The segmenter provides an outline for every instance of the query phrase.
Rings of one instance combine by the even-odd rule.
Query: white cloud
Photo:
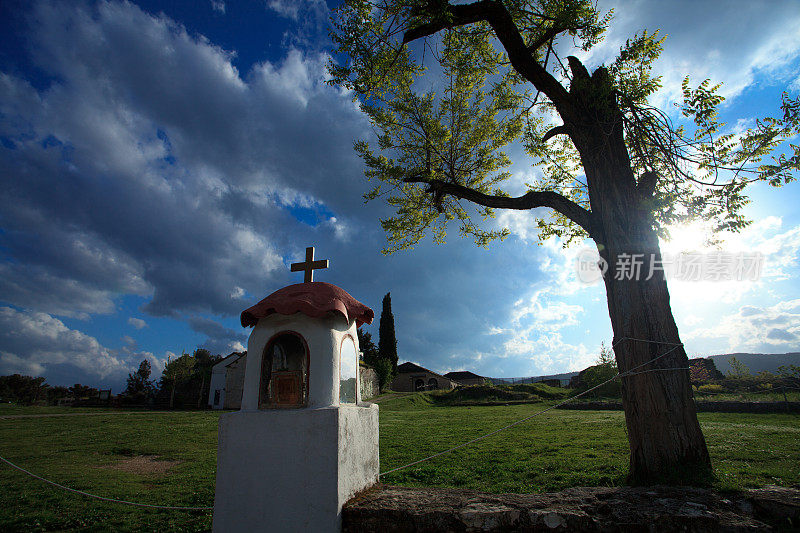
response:
[[[745,351],[761,353],[776,353],[796,351],[800,345],[800,299],[779,302],[773,305],[760,308],[749,306],[743,306],[735,313],[721,318],[710,327],[694,329],[683,335],[687,340],[697,342],[716,342],[724,348],[720,351],[734,352]]]
[[[535,292],[526,300],[518,301],[511,313],[511,323],[520,326],[523,322],[535,322],[537,328],[552,331],[556,330],[579,323],[577,318],[583,310],[581,306],[568,304],[562,301],[554,300],[550,289],[542,289]]]
[[[267,8],[275,12],[284,18],[288,18],[297,21],[301,14],[307,17],[318,17],[322,16],[328,12],[328,10],[324,0],[267,0]]]
[[[255,82],[255,87],[272,94],[276,97],[291,98],[303,108],[307,107],[309,98],[323,88],[322,83],[325,79],[326,73],[325,65],[328,59],[326,55],[317,55],[313,57],[306,57],[299,49],[291,49],[282,64],[277,67],[268,62],[261,63],[254,68],[252,77]]]
[[[699,225],[691,225],[673,232],[673,241],[662,245],[662,251],[676,256],[683,251],[697,251],[709,254],[720,252],[725,253],[761,254],[764,262],[760,278],[755,280],[703,281],[695,281],[676,279],[669,280],[669,289],[676,306],[691,307],[693,301],[701,296],[705,301],[740,302],[747,297],[761,293],[771,284],[794,277],[800,256],[800,225],[783,230],[781,217],[770,216],[755,222],[737,234],[728,234],[722,235],[725,239],[718,249],[708,248],[703,245],[706,234]]]
[[[296,20],[297,19],[300,7],[300,3],[293,0],[268,0],[267,4],[268,8],[274,11],[284,17]]]
[[[662,109],[672,109],[671,103],[682,100],[680,86],[684,76],[689,74],[692,85],[696,85],[708,77],[713,83],[723,82],[721,93],[728,99],[740,94],[758,78],[775,83],[789,82],[796,74],[787,69],[800,55],[800,34],[795,30],[800,24],[800,7],[795,1],[728,1],[723,4],[692,2],[688,0],[677,0],[669,3],[645,1],[623,2],[607,0],[600,3],[600,8],[606,10],[615,7],[615,15],[604,43],[587,53],[577,54],[593,66],[611,62],[626,39],[646,28],[651,33],[657,29],[667,36],[662,54],[654,66],[654,73],[662,76],[663,87],[653,102]]]
[[[349,239],[350,229],[345,222],[341,220],[336,217],[330,217],[325,223],[331,227],[337,240],[342,241],[346,241]]]
[[[309,235],[342,240],[345,230],[343,214],[361,204],[361,179],[351,141],[365,122],[348,99],[324,84],[326,56],[290,49],[283,61],[258,63],[244,80],[231,62],[233,55],[163,16],[151,16],[130,3],[106,2],[89,9],[85,4],[37,2],[31,43],[35,65],[54,80],[44,91],[9,73],[0,73],[0,134],[14,145],[0,148],[0,171],[8,180],[0,195],[4,231],[0,243],[14,261],[0,262],[0,292],[6,302],[63,316],[87,317],[96,313],[114,313],[116,297],[125,293],[153,298],[143,309],[154,315],[173,315],[180,311],[238,314],[245,294],[260,294],[265,286],[285,277],[280,250]],[[300,205],[327,213],[318,228],[299,226],[290,211]]]
[[[36,376],[40,375],[44,372],[45,368],[43,364],[33,361],[24,359],[15,354],[2,351],[0,351],[0,370],[4,375],[17,374]]]
[[[110,350],[102,346],[96,339],[76,330],[70,329],[61,321],[45,313],[20,311],[7,307],[0,307],[0,350],[2,354],[0,374],[17,371],[21,369],[38,374],[50,365],[71,365],[96,378],[118,377],[128,371],[128,365]]]
[[[140,330],[147,327],[148,326],[145,320],[133,317],[130,317],[127,321],[129,325],[133,326],[135,329]]]
[[[78,330],[72,329],[59,320],[45,313],[18,310],[0,306],[0,375],[15,373],[34,376],[45,376],[50,385],[71,385],[77,381],[88,385],[105,387],[110,386],[117,392],[123,387],[127,374],[136,370],[143,359],[150,361],[152,366],[151,379],[158,380],[168,355],[158,358],[151,352],[137,350],[137,340],[127,335],[122,336],[123,345],[118,349],[110,349],[100,344],[97,339]]]
[[[796,92],[800,92],[800,75],[798,75],[791,83],[789,86],[790,89]]]

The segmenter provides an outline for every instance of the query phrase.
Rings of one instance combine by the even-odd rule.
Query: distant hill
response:
[[[710,356],[719,371],[725,374],[731,370],[731,366],[729,362],[730,358],[734,357],[748,368],[751,373],[755,374],[761,371],[777,372],[779,366],[786,365],[793,365],[800,366],[800,352],[792,352],[794,353],[776,354],[733,353]]]
[[[547,379],[557,379],[561,380],[562,386],[566,386],[572,377],[577,375],[578,371],[558,374],[541,376],[525,377],[503,378],[486,378],[494,384],[530,383],[538,382]]]
[[[746,366],[753,375],[761,371],[777,372],[780,365],[793,365],[800,366],[800,352],[791,352],[793,353],[777,354],[731,353],[710,356],[718,370],[724,374],[732,369],[728,361],[731,357],[735,357]],[[578,375],[578,371],[558,374],[542,376],[506,378],[486,378],[494,384],[532,383],[548,379],[558,379],[562,381],[562,386],[566,386],[572,377]]]

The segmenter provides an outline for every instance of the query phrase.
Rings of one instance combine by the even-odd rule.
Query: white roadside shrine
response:
[[[241,410],[220,416],[213,532],[300,531],[340,531],[342,505],[358,492],[376,483],[378,479],[378,405],[360,403],[357,327],[373,320],[374,312],[335,285],[313,281],[311,269],[328,267],[313,261],[313,248],[307,254],[306,282],[281,288],[241,314],[242,327],[255,326],[248,340],[246,368]]]

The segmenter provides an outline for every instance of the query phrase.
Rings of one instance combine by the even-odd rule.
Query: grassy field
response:
[[[82,412],[88,412],[92,413],[103,412],[113,412],[116,410],[109,409],[86,407],[78,407],[74,408],[70,407],[46,406],[23,406],[6,403],[0,403],[0,417],[6,416],[21,415],[56,414],[62,414]]]
[[[83,416],[0,419],[0,456],[60,484],[109,497],[159,505],[209,506],[213,504],[218,414],[213,412],[150,413],[138,411]],[[622,412],[554,410],[473,445],[385,477],[385,482],[414,486],[458,487],[497,492],[528,492],[556,490],[577,485],[617,485],[624,482],[627,463],[627,446]],[[0,531],[72,530],[202,531],[211,527],[211,512],[142,509],[95,500],[60,490],[1,464],[0,475]],[[700,418],[715,463],[717,488],[732,489],[769,484],[789,485],[800,483],[800,415],[773,415],[701,413]],[[463,442],[539,411],[550,403],[497,406],[441,406],[429,395],[412,394],[390,397],[381,401],[381,471],[385,471]],[[63,408],[54,412],[67,413],[75,411]]]
[[[623,413],[619,411],[573,411],[553,410],[499,434],[425,463],[386,476],[382,481],[411,486],[449,486],[496,492],[536,492],[558,490],[577,485],[623,485],[627,471],[628,449]],[[767,484],[789,485],[800,483],[800,414],[699,413],[699,418],[710,449],[716,476],[715,487],[724,490],[760,486]],[[435,407],[425,396],[407,396],[381,402],[381,470],[386,471],[497,429],[545,408],[551,403],[499,406]]]
[[[69,487],[108,497],[158,505],[187,506],[213,506],[218,414],[211,412],[150,413],[141,411],[106,415],[10,419],[0,420],[0,454],[16,464],[46,478]],[[202,531],[211,527],[211,512],[157,510],[132,507],[91,499],[55,488],[2,464],[0,471],[0,531],[72,530],[77,531],[105,530],[152,531]],[[157,473],[166,461],[178,462],[166,473]],[[130,459],[150,456],[150,461],[135,465]]]

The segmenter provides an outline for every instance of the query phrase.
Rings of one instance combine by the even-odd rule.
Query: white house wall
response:
[[[214,409],[220,409],[224,408],[225,394],[226,376],[225,367],[217,368],[222,363],[219,363],[212,368],[210,384],[208,404]],[[217,405],[214,404],[215,391],[219,391],[220,395],[219,401]]]

